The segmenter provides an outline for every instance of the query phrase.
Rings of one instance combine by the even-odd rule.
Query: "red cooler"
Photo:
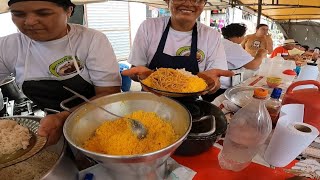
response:
[[[320,131],[320,83],[317,81],[311,80],[308,80],[304,81],[300,81],[292,83],[287,90],[286,94],[284,96],[282,101],[282,105],[289,104],[303,104],[305,105],[304,110],[304,122],[314,126]],[[316,86],[316,88],[312,88],[295,90],[293,91],[294,88],[301,85],[312,85],[312,84]]]

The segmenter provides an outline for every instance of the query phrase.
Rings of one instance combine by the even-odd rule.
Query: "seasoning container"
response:
[[[281,97],[282,89],[280,88],[274,88],[272,92],[271,97],[270,99],[266,101],[266,107],[268,111],[272,121],[272,127],[274,128],[276,125],[281,106],[280,95]]]

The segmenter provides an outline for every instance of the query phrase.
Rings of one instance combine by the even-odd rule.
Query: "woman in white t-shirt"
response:
[[[48,108],[57,110],[62,112],[56,114],[48,115],[41,120],[40,127],[38,131],[39,135],[48,137],[48,144],[53,144],[60,138],[64,122],[71,112],[61,110],[59,105],[61,101],[67,99],[73,95],[62,87],[64,86],[68,87],[90,98],[120,92],[121,80],[117,61],[111,45],[106,36],[101,32],[78,25],[67,24],[68,18],[72,15],[75,5],[69,0],[39,0],[35,1],[23,0],[9,0],[8,3],[12,16],[13,21],[21,32],[0,38],[0,81],[12,73],[16,76],[16,81],[25,95],[41,108]],[[71,107],[77,106],[80,102],[74,102]]]
[[[259,49],[255,57],[253,57],[246,51],[242,48],[240,44],[243,40],[247,29],[245,25],[237,23],[234,23],[222,28],[222,34],[224,38],[222,41],[225,50],[228,67],[228,69],[233,71],[237,74],[243,72],[247,69],[251,70],[255,70],[259,67],[262,62],[263,58],[265,58],[267,54],[268,51],[265,49]],[[237,77],[236,75],[235,77],[229,78],[224,81],[221,82],[221,89],[218,91],[221,95],[227,88],[231,87],[233,78]]]
[[[229,71],[223,71],[227,69],[227,64],[224,51],[219,33],[213,29],[203,24],[196,22],[204,8],[207,0],[165,0],[171,12],[171,17],[150,18],[144,21],[140,26],[137,32],[128,61],[134,67],[121,73],[124,75],[129,75],[133,80],[137,80],[136,75],[146,74],[157,68],[170,68],[179,69],[184,68],[186,70],[195,74],[201,73],[211,78],[216,82],[216,86],[211,91],[213,94],[220,86],[219,76],[229,76],[233,73]]]

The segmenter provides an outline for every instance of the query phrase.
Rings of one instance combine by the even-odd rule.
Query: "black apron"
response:
[[[171,68],[178,69],[185,68],[185,70],[190,72],[195,75],[199,73],[199,69],[198,62],[196,57],[197,49],[197,26],[196,22],[193,28],[191,44],[190,55],[188,56],[173,56],[163,53],[166,41],[170,27],[171,23],[171,19],[169,19],[169,21],[163,33],[156,52],[148,67],[149,69],[154,70],[157,68]],[[173,98],[181,102],[188,102],[196,100],[199,97],[195,96],[191,96],[193,97],[189,97]],[[206,100],[206,96],[202,96],[203,99]]]
[[[85,81],[79,74],[71,78],[64,80],[37,80],[39,81],[34,80],[24,81],[22,87],[23,93],[31,100],[41,109],[48,108],[60,111],[64,110],[60,106],[60,102],[73,96],[73,94],[63,88],[65,86],[89,98],[95,96],[95,91],[94,86],[86,81]],[[65,105],[70,108],[78,105],[84,101],[77,99]]]

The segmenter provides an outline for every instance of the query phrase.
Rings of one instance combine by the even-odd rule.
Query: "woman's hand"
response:
[[[122,71],[122,73],[121,74],[125,76],[129,76],[132,80],[136,81],[140,81],[138,80],[138,76],[142,79],[144,79],[150,75],[153,71],[148,68],[144,66],[135,66],[137,67],[133,67],[127,70]]]
[[[214,82],[214,86],[209,90],[208,94],[212,94],[216,92],[220,87],[220,78],[221,76],[230,77],[234,75],[234,72],[227,70],[215,69],[211,69],[213,70],[209,70],[198,73],[197,76],[200,76],[198,77],[202,78],[208,82],[208,84],[213,84]]]
[[[139,76],[139,78],[143,79],[147,78],[150,74],[154,72],[146,67],[142,66],[135,66],[137,67],[133,67],[130,69],[122,71],[122,73],[121,74],[125,76],[130,76],[130,78],[136,81],[139,81],[137,76]],[[142,86],[143,90],[149,92],[150,92],[156,95],[161,96],[160,94],[147,87],[143,85]]]
[[[65,111],[55,114],[52,114],[48,115],[41,119],[40,124],[40,126],[38,130],[38,135],[42,136],[47,137],[47,144],[45,145],[49,146],[57,143],[61,136],[62,135],[63,125],[65,121],[70,114],[69,112]]]

